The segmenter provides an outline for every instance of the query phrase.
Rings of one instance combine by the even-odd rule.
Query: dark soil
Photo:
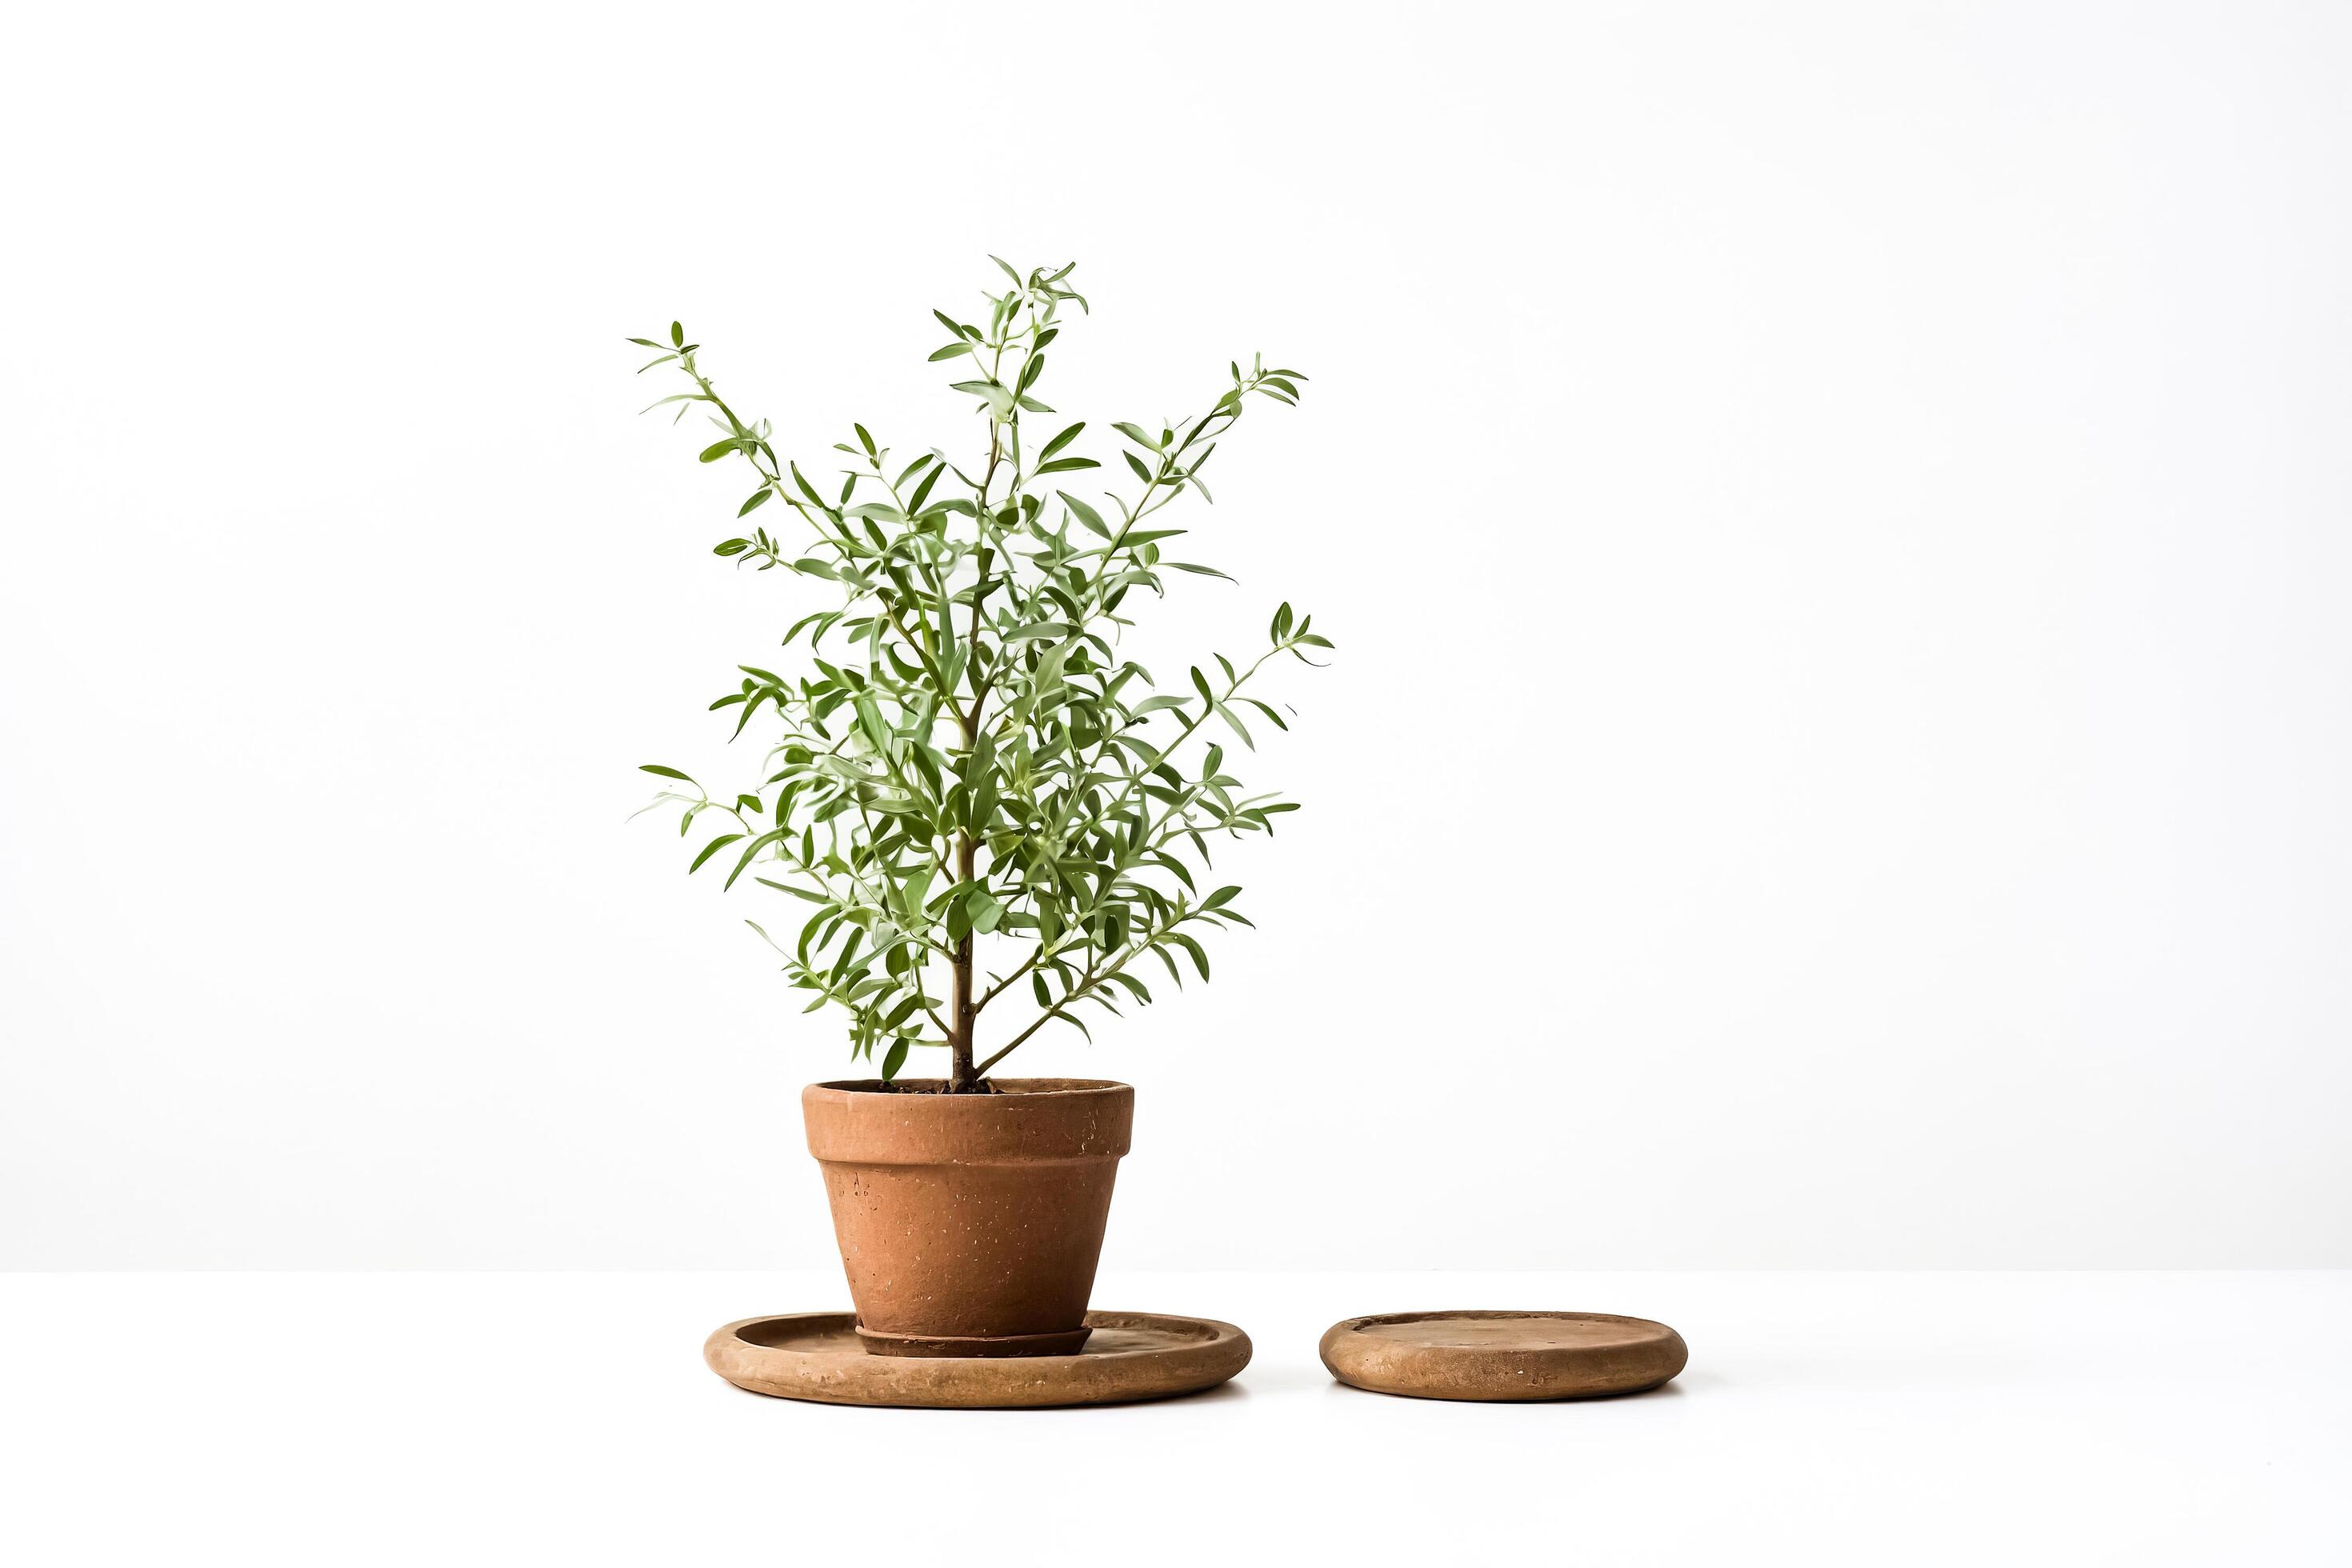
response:
[[[952,1092],[969,1095],[994,1095],[1002,1093],[991,1081],[983,1079],[960,1090],[950,1090],[944,1079],[919,1079],[891,1082],[870,1080],[856,1086],[861,1092],[908,1094],[944,1094]]]

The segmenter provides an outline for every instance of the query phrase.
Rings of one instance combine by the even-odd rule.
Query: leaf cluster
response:
[[[744,418],[721,397],[679,322],[662,339],[633,338],[690,384],[650,406],[705,411],[717,433],[699,460],[741,462],[756,482],[736,513],[757,523],[714,547],[739,565],[816,580],[833,592],[790,626],[784,646],[805,642],[803,667],[790,675],[749,664],[712,703],[740,738],[758,721],[767,748],[757,788],[714,794],[681,769],[645,766],[675,784],[656,800],[682,807],[679,834],[720,827],[693,851],[689,869],[721,867],[728,888],[747,879],[792,900],[783,922],[747,921],[779,952],[793,984],[848,1013],[851,1050],[895,1078],[914,1047],[946,1046],[980,1074],[1050,1023],[1153,1001],[1152,984],[1210,975],[1203,935],[1246,921],[1233,885],[1207,885],[1213,840],[1267,832],[1296,804],[1248,789],[1233,771],[1229,745],[1255,750],[1254,725],[1288,722],[1251,684],[1269,661],[1332,647],[1286,603],[1272,614],[1264,647],[1244,663],[1218,654],[1165,686],[1118,647],[1139,596],[1164,597],[1173,573],[1224,577],[1215,567],[1175,557],[1186,531],[1160,515],[1188,494],[1213,502],[1202,471],[1255,398],[1295,405],[1305,375],[1254,359],[1195,416],[1110,426],[1123,482],[1089,499],[1075,476],[1102,468],[1086,422],[1064,422],[1037,394],[1069,304],[1087,310],[1066,267],[1024,272],[998,259],[1009,283],[968,321],[933,311],[949,340],[932,354],[986,428],[985,453],[961,463],[940,449],[897,453],[858,424],[816,478],[777,450],[768,421]],[[1029,1019],[982,1061],[971,1057],[979,1016],[1009,994],[1029,1006]]]

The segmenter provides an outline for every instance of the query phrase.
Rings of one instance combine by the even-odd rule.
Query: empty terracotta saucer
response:
[[[1024,1357],[908,1357],[869,1353],[856,1335],[854,1313],[803,1313],[740,1320],[717,1330],[705,1344],[706,1364],[728,1382],[753,1393],[830,1404],[940,1408],[1005,1408],[1116,1404],[1194,1393],[1223,1384],[1248,1364],[1253,1349],[1246,1334],[1229,1322],[1162,1314],[1091,1311],[1084,1319],[1091,1332],[1077,1353]]]
[[[1332,1325],[1318,1346],[1325,1366],[1342,1383],[1374,1392],[1423,1398],[1465,1401],[1536,1401],[1599,1397],[1654,1389],[1675,1377],[1686,1364],[1687,1348],[1675,1329],[1649,1320],[1598,1313],[1463,1310],[1402,1313],[1352,1318]]]

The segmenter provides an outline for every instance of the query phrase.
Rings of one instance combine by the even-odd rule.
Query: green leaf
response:
[[[903,912],[910,922],[919,922],[922,917],[929,883],[936,868],[935,863],[925,861],[916,867],[896,888]]]
[[[1188,934],[1176,931],[1169,931],[1164,940],[1181,947],[1190,953],[1202,979],[1206,982],[1210,977],[1209,964],[1204,952],[1198,942]]]
[[[934,486],[946,468],[942,467],[932,467],[923,479],[908,503],[908,510],[918,515],[921,512],[925,502]]]
[[[868,697],[861,695],[855,700],[854,708],[859,726],[877,752],[888,754],[891,731],[882,718],[877,705]]]
[[[723,889],[730,889],[761,849],[782,837],[786,830],[775,827],[762,834],[747,845],[740,856],[738,862],[726,879]]]
[[[1223,703],[1216,703],[1215,710],[1218,714],[1251,751],[1255,751],[1255,742],[1238,718]]]
[[[738,517],[744,516],[766,503],[771,498],[772,492],[764,486],[744,501],[739,509]]]
[[[727,845],[743,838],[747,836],[740,832],[722,835],[709,842],[699,853],[689,867],[689,874],[697,870],[719,849]]]
[[[1242,698],[1241,700],[1252,706],[1257,710],[1281,731],[1287,731],[1289,727],[1279,712],[1267,703],[1254,698]]]
[[[985,398],[991,405],[993,416],[1001,420],[1012,412],[1014,403],[1014,393],[992,380],[974,380],[951,384],[952,389]]]
[[[675,779],[692,784],[696,782],[687,774],[673,768],[659,764],[641,764],[641,770],[662,776]]]
[[[903,1066],[908,1054],[909,1041],[902,1037],[896,1041],[886,1054],[881,1069],[881,1077],[884,1082],[893,1082]]]
[[[698,461],[706,464],[716,461],[740,449],[738,438],[730,437],[716,443],[706,448],[698,456]]]
[[[1067,492],[1057,490],[1055,493],[1080,522],[1090,531],[1107,539],[1113,536],[1099,513],[1088,504]]]

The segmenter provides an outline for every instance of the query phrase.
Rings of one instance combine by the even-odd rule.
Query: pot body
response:
[[[811,1084],[802,1094],[808,1146],[821,1165],[861,1338],[871,1353],[940,1356],[1066,1354],[1078,1350],[1119,1160],[1130,1144],[1132,1088],[1098,1079],[995,1079],[996,1094],[884,1091],[875,1080]],[[911,1080],[915,1089],[936,1089],[936,1081]]]

